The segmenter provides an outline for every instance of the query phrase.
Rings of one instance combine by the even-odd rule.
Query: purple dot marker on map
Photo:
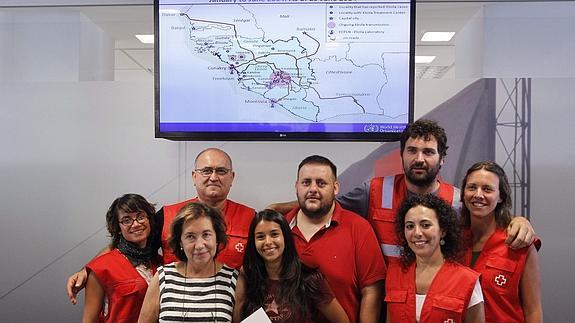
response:
[[[331,28],[335,28],[336,24],[332,21],[331,21],[328,23],[328,27]]]

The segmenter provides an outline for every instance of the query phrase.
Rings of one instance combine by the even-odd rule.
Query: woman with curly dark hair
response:
[[[462,209],[462,217],[469,236],[465,250],[464,263],[481,274],[481,283],[485,300],[485,314],[487,322],[542,322],[543,318],[540,291],[540,278],[537,252],[535,245],[519,249],[512,249],[505,244],[506,235],[506,229],[513,217],[510,210],[512,205],[511,190],[507,176],[501,166],[491,161],[485,161],[474,164],[467,172],[462,184],[461,199],[464,203]]]
[[[484,322],[483,298],[478,273],[457,263],[459,254],[460,226],[456,213],[447,203],[438,197],[429,195],[412,195],[404,201],[398,211],[395,226],[398,243],[402,249],[399,262],[391,261],[388,267],[386,282],[387,322]]]
[[[83,322],[136,322],[150,281],[156,270],[160,260],[150,241],[149,237],[155,226],[155,208],[143,197],[136,194],[127,194],[116,199],[109,208],[106,215],[107,228],[111,238],[111,251],[100,256],[91,261],[86,267],[88,273],[83,318]]]
[[[322,314],[331,322],[350,322],[345,312],[334,296],[321,273],[302,264],[298,256],[289,225],[280,213],[272,210],[265,210],[257,213],[250,225],[246,250],[244,256],[243,269],[245,276],[245,281],[239,280],[236,292],[236,306],[234,310],[234,321],[238,322],[244,319],[260,308],[263,308],[272,321],[284,323],[290,322],[299,323],[314,322],[318,312]]]

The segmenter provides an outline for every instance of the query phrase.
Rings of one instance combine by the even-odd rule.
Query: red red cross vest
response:
[[[400,254],[400,249],[396,241],[396,237],[394,225],[398,208],[406,197],[408,193],[404,174],[399,174],[394,176],[378,177],[372,179],[370,185],[368,220],[371,224],[376,234],[387,265],[390,259],[397,259]],[[436,195],[444,200],[459,212],[460,206],[460,190],[452,185],[446,183],[440,182],[439,188]]]
[[[429,288],[420,317],[420,323],[451,322],[449,323],[463,322],[465,317],[472,293],[479,275],[478,273],[460,264],[446,261],[436,274]],[[392,262],[388,268],[386,280],[386,292],[385,299],[390,317],[392,322],[416,322],[416,309],[415,262],[409,266],[405,273],[399,262]]]
[[[243,263],[243,258],[248,236],[249,226],[255,214],[255,210],[244,205],[234,202],[230,200],[226,200],[224,215],[225,221],[227,228],[226,233],[228,236],[228,242],[226,248],[220,251],[218,255],[217,260],[235,269],[239,269]],[[164,222],[161,239],[164,265],[178,260],[171,249],[168,244],[168,240],[171,234],[171,224],[180,209],[187,204],[191,202],[198,202],[196,198],[163,207],[164,218]]]
[[[100,322],[137,322],[148,284],[142,276],[137,271],[125,256],[120,253],[117,248],[94,259],[86,265],[88,271],[95,274],[104,289],[109,304],[107,316],[100,314]],[[156,267],[154,264],[152,269],[155,274]]]
[[[520,292],[519,288],[529,249],[528,247],[517,250],[509,248],[505,243],[506,235],[506,231],[501,229],[497,229],[486,242],[480,254],[472,268],[481,274],[481,283],[485,304],[485,312],[486,322],[525,322],[524,314],[520,299]],[[470,265],[472,253],[472,248],[468,247],[465,252],[464,265]]]

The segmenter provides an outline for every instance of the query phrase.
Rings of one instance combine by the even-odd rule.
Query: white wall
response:
[[[575,218],[571,209],[575,190],[573,183],[575,172],[573,168],[575,157],[575,135],[573,131],[575,116],[573,108],[575,83],[575,77],[566,79],[535,79],[532,84],[534,94],[532,100],[533,107],[532,142],[532,183],[531,206],[532,222],[542,239],[543,245],[539,253],[542,273],[544,314],[547,322],[571,322],[575,314],[571,296],[575,286],[572,269],[575,265],[573,254],[573,232],[575,232]]]
[[[542,237],[543,247],[539,253],[541,265],[542,293],[545,321],[550,322],[567,322],[572,320],[575,310],[569,300],[569,293],[575,289],[575,283],[571,277],[569,269],[575,265],[571,256],[573,252],[570,242],[574,240],[569,235],[575,228],[575,220],[569,210],[569,202],[575,192],[570,179],[575,178],[575,171],[570,167],[573,163],[575,135],[571,129],[574,122],[573,103],[575,99],[573,91],[575,84],[575,68],[571,61],[575,47],[575,3],[563,2],[548,3],[500,4],[486,7],[484,13],[484,77],[533,77],[532,85],[531,148],[531,218],[537,232]]]
[[[108,204],[116,197],[125,192],[153,193],[160,184],[167,183],[165,190],[156,193],[155,199],[176,199],[177,184],[168,180],[177,178],[178,144],[153,139],[152,95],[142,93],[152,92],[152,82],[125,84],[105,82],[101,83],[47,83],[1,84],[3,135],[0,139],[0,145],[5,153],[0,155],[0,180],[1,212],[0,237],[2,265],[0,284],[2,295],[29,278],[33,278],[0,301],[0,320],[26,322],[52,321],[77,321],[79,316],[70,316],[73,308],[65,304],[62,282],[73,268],[77,268],[105,244],[104,215]],[[30,311],[30,300],[34,300],[34,310]],[[78,245],[80,246],[66,256],[66,252]],[[81,242],[94,234],[94,238]]]

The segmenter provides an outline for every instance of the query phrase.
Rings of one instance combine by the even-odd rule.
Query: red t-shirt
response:
[[[345,210],[337,202],[329,226],[320,229],[308,242],[298,228],[295,220],[299,207],[286,214],[286,219],[290,224],[298,253],[303,263],[309,267],[318,269],[326,278],[336,298],[342,306],[352,323],[359,321],[359,316],[361,300],[361,289],[385,279],[387,269],[374,231],[367,221],[355,213]]]

